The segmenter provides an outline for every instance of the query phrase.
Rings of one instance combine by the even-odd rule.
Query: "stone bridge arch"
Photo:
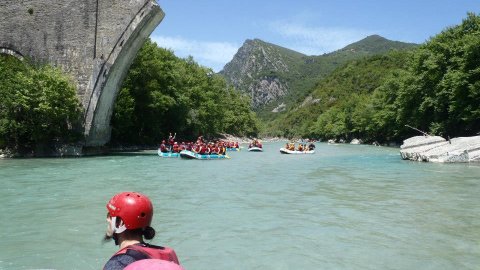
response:
[[[22,54],[18,52],[13,49],[9,48],[0,47],[0,54],[9,55],[13,56],[21,60],[25,59],[24,58]]]
[[[0,5],[0,53],[7,53],[31,58],[35,62],[47,62],[60,67],[66,72],[71,74],[77,86],[77,94],[84,109],[84,121],[83,125],[86,147],[99,147],[104,145],[109,141],[111,133],[110,120],[115,100],[122,82],[134,57],[147,38],[164,17],[164,13],[154,0],[59,0],[55,1],[47,0],[1,0]]]

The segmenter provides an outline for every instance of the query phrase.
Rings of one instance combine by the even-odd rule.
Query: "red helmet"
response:
[[[153,207],[151,202],[149,198],[141,193],[135,192],[122,192],[112,197],[106,206],[109,213],[111,217],[120,217],[125,225],[126,229],[136,229],[145,227],[150,226],[152,220],[153,214]]]

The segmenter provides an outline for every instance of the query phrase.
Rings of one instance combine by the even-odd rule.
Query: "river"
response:
[[[186,270],[279,269],[480,269],[480,166],[476,164],[443,164],[421,163],[400,160],[399,149],[359,145],[330,145],[320,142],[314,155],[281,155],[278,150],[284,143],[266,143],[264,153],[229,152],[231,159],[206,161],[161,158],[154,155],[130,154],[80,158],[10,159],[0,160],[0,222],[0,269],[100,269],[117,248],[111,242],[103,244],[101,240],[105,231],[106,203],[115,193],[132,190],[144,193],[152,199],[155,211],[152,227],[158,232],[152,243],[173,247]]]

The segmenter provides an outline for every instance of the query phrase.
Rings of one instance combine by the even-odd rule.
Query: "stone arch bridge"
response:
[[[0,5],[0,53],[9,54],[22,58],[27,57],[36,62],[47,62],[60,67],[66,72],[72,75],[77,85],[77,94],[84,109],[84,123],[85,147],[95,148],[103,146],[110,140],[111,130],[110,123],[114,102],[127,71],[137,52],[151,33],[164,17],[164,13],[154,0],[27,0],[1,0]]]

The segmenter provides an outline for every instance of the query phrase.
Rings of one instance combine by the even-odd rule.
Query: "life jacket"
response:
[[[177,264],[180,264],[178,260],[177,256],[174,250],[168,247],[164,247],[152,245],[142,243],[140,244],[136,244],[128,246],[120,250],[111,257],[121,254],[127,254],[131,256],[137,260],[146,259],[158,259],[173,262]]]
[[[174,144],[173,147],[173,152],[177,152],[175,153],[179,152],[179,148],[178,144]]]
[[[161,152],[167,152],[167,149],[165,144],[161,144],[160,147]]]

